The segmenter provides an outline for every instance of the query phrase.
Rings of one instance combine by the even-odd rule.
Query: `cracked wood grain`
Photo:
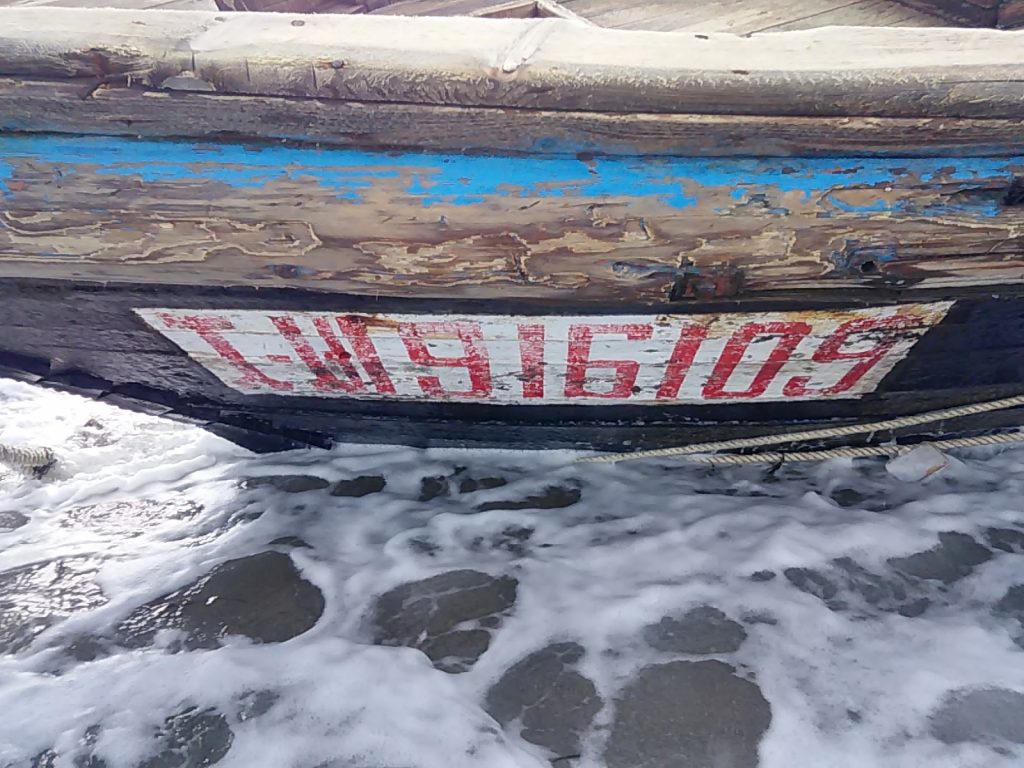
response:
[[[191,76],[224,94],[313,97],[349,101],[618,112],[750,114],[761,115],[1024,118],[1024,64],[1019,57],[1020,36],[995,30],[932,28],[837,28],[745,36],[722,34],[697,35],[599,29],[562,19],[384,18],[375,16],[317,15],[297,19],[285,14],[224,14],[178,11],[151,14],[121,10],[0,8],[0,75],[39,78],[126,79],[155,89]],[[508,54],[519,45],[521,59],[510,72]]]
[[[229,96],[206,92],[179,90],[172,92],[103,85],[83,91],[81,83],[0,78],[0,130],[81,133],[153,137],[189,136],[216,139],[248,138],[283,139],[350,147],[550,153],[564,151],[594,151],[615,155],[765,156],[829,156],[849,153],[915,156],[986,156],[1015,153],[1024,120],[940,118],[792,117],[596,113],[561,110],[515,110],[358,102],[263,96]]]
[[[1024,207],[1007,204],[1008,191],[1024,171],[1023,159],[682,159],[475,157],[101,139],[28,137],[2,139],[0,174],[0,275],[221,285],[292,286],[365,295],[483,298],[533,298],[543,301],[667,301],[682,279],[701,295],[700,279],[753,297],[786,291],[883,285],[914,289],[1024,282]]]
[[[893,0],[899,4],[933,14],[954,23],[968,26],[983,27],[996,27],[999,11],[999,6],[1003,4],[1001,0]]]
[[[1024,0],[1004,0],[1000,6],[996,26],[1002,29],[1018,29],[1024,26]]]

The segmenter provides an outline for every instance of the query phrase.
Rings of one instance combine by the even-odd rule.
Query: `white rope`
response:
[[[798,432],[780,433],[747,438],[702,443],[636,452],[602,454],[576,459],[576,463],[603,463],[648,458],[680,456],[695,454],[708,454],[718,451],[744,449],[804,440],[842,437],[922,425],[944,420],[1010,408],[1024,406],[1024,395],[997,400],[977,403],[875,422],[842,425]]]
[[[43,447],[15,446],[0,443],[0,462],[14,468],[30,471],[40,475],[44,473],[56,462],[56,456],[51,449]]]
[[[845,447],[813,451],[789,452],[769,452],[754,454],[690,454],[680,456],[684,461],[709,465],[742,465],[821,461],[839,458],[859,458],[883,456],[892,457],[911,451],[917,445],[888,445]],[[928,443],[937,449],[942,450],[1024,442],[1024,433],[1021,432],[937,441]]]

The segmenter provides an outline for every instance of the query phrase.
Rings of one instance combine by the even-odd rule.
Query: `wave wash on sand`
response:
[[[964,453],[924,483],[903,483],[888,474],[881,460],[718,470],[661,462],[572,466],[568,453],[461,452],[354,446],[257,457],[203,432],[10,382],[0,382],[0,442],[52,445],[62,457],[58,470],[43,482],[8,473],[0,484],[0,766],[364,768],[539,768],[550,764],[583,768],[862,766],[1017,766],[1024,760],[1024,449]]]

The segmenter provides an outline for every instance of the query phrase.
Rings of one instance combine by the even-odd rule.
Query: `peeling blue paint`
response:
[[[994,200],[986,201],[973,201],[969,204],[950,204],[933,203],[925,206],[920,210],[927,216],[934,217],[949,216],[969,212],[977,216],[994,217],[1000,213],[1003,207],[999,201]]]
[[[830,198],[827,203],[843,212],[865,215],[876,213],[889,213],[893,212],[904,213],[906,207],[902,201],[890,202],[883,199],[878,199],[872,203],[859,205],[854,205],[838,199]]]
[[[51,164],[67,175],[81,164],[96,173],[132,177],[153,185],[164,181],[217,182],[239,189],[257,189],[274,180],[316,184],[345,201],[357,202],[375,185],[399,180],[405,193],[425,207],[440,203],[473,206],[495,196],[533,198],[571,195],[601,201],[654,198],[675,209],[696,206],[702,187],[726,188],[739,204],[766,192],[800,194],[804,200],[825,194],[835,186],[882,187],[909,179],[945,183],[1009,177],[1024,170],[1024,158],[710,158],[604,157],[585,159],[572,154],[533,156],[485,156],[449,154],[372,152],[340,148],[310,148],[42,135],[0,136],[0,194],[9,195],[13,162],[22,159]],[[841,212],[866,215],[900,212],[902,203],[881,199],[857,206],[832,199],[828,202]],[[998,215],[998,204],[980,203],[955,210],[979,216]]]

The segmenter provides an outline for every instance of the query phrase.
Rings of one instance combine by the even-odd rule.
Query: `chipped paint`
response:
[[[1024,242],[1024,209],[1005,202],[1024,165],[1013,159],[694,159],[464,156],[180,142],[135,141],[66,136],[8,136],[0,142],[0,275],[63,278],[70,263],[91,279],[227,285],[288,286],[363,295],[504,299],[516,297],[549,302],[656,302],[727,297],[742,299],[793,290],[898,286],[915,290],[1021,282],[1019,253]],[[858,267],[872,260],[873,273]],[[864,255],[884,251],[886,259]]]
[[[381,181],[401,179],[406,193],[425,207],[442,203],[464,206],[481,204],[490,196],[536,197],[653,198],[675,210],[696,207],[702,188],[728,189],[737,204],[757,202],[767,189],[781,195],[794,194],[805,202],[834,188],[855,183],[860,190],[876,190],[862,202],[835,200],[836,210],[867,215],[906,210],[907,201],[880,194],[886,186],[910,181],[937,185],[969,182],[976,179],[1005,176],[1008,183],[1024,164],[1024,158],[693,158],[542,156],[495,156],[424,153],[387,153],[335,148],[305,148],[64,136],[0,136],[0,192],[11,193],[12,160],[24,159],[52,163],[73,173],[76,165],[91,167],[97,174],[136,177],[144,182],[213,180],[238,189],[257,189],[275,180],[304,181],[331,191],[339,200],[356,202]],[[998,214],[999,206],[969,201],[950,207],[988,217]]]
[[[242,310],[136,309],[138,315],[227,385],[243,393],[381,400],[415,400],[527,405],[572,404],[588,405],[759,402],[857,398],[874,390],[889,371],[929,329],[943,319],[952,302],[850,310],[686,315],[676,314],[622,316],[523,316],[468,314],[393,314]]]

